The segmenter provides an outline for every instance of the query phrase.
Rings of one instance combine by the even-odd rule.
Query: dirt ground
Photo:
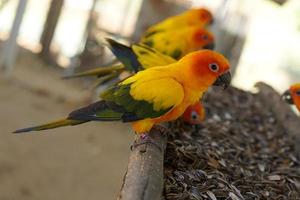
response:
[[[23,55],[19,61],[10,79],[5,79],[2,74],[0,78],[0,175],[0,200],[17,200],[21,199],[40,200],[55,200],[59,199],[72,200],[115,199],[121,186],[123,176],[125,172],[130,151],[129,147],[134,137],[128,125],[117,123],[89,123],[73,127],[69,127],[40,132],[33,132],[29,134],[11,134],[13,130],[61,118],[73,109],[86,104],[89,98],[91,89],[85,88],[80,80],[72,81],[61,80],[59,73],[51,67],[42,65],[34,56]]]

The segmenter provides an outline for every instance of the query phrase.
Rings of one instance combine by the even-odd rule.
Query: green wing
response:
[[[137,119],[154,118],[158,117],[168,112],[172,107],[166,108],[167,109],[154,110],[154,106],[153,103],[145,101],[146,100],[135,100],[130,94],[130,88],[131,84],[127,84],[129,85],[117,85],[109,89],[104,93],[101,96],[103,99],[109,102],[112,102],[123,108],[127,113],[131,113],[130,115],[128,114],[126,119],[123,116],[123,121],[131,121],[131,119]]]

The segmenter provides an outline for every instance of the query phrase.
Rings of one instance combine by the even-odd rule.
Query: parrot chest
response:
[[[197,92],[190,90],[185,89],[185,96],[183,100],[179,105],[175,106],[172,110],[165,114],[157,118],[154,118],[150,119],[150,118],[138,121],[133,123],[133,127],[134,129],[137,133],[141,133],[146,132],[150,130],[154,124],[170,121],[175,120],[181,116],[184,113],[188,106],[192,105],[199,100],[202,96],[203,92]]]
[[[156,123],[160,123],[166,121],[176,120],[178,118],[184,113],[188,106],[190,106],[194,104],[199,101],[199,100],[202,96],[202,93],[204,92],[197,92],[190,90],[185,89],[185,95],[183,101],[178,105],[174,107],[171,111],[160,117],[154,119],[152,120]]]

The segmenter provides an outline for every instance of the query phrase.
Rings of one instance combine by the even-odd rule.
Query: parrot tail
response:
[[[34,131],[38,131],[60,127],[77,125],[91,121],[121,121],[126,122],[139,120],[139,118],[135,115],[130,112],[125,112],[124,108],[113,102],[102,100],[97,102],[96,102],[89,105],[73,111],[69,114],[67,118],[59,120],[38,126],[35,126],[14,131],[14,133],[18,133]]]
[[[82,72],[67,76],[62,77],[66,79],[72,78],[83,77],[92,76],[96,76],[100,78],[101,77],[109,75],[113,73],[119,72],[124,70],[124,69],[123,65],[113,65],[115,66],[103,67],[99,67],[95,69],[90,70]]]
[[[61,119],[63,120],[59,120],[42,125],[38,126],[31,127],[22,129],[19,129],[13,132],[14,133],[20,133],[33,131],[37,131],[51,129],[64,126],[71,126],[87,122],[89,121],[83,121],[67,119]]]

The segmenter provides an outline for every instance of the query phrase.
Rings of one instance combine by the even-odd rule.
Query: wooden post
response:
[[[260,82],[255,85],[259,90],[258,94],[265,106],[269,108],[274,114],[279,122],[279,124],[282,124],[283,128],[286,130],[287,134],[291,135],[295,139],[297,155],[300,159],[300,118],[291,110],[290,105],[281,100],[281,96],[270,86],[264,83]]]
[[[50,47],[55,31],[61,12],[63,6],[64,0],[52,0],[47,16],[43,32],[41,37],[40,42],[42,46],[42,49],[40,53],[43,58],[47,60],[52,60],[50,53]]]
[[[3,67],[7,75],[9,75],[12,71],[15,64],[15,62],[17,54],[17,41],[16,43],[17,38],[20,28],[25,11],[27,3],[27,0],[19,0],[19,2],[16,13],[14,21],[10,32],[9,39],[8,39],[3,47],[3,53],[0,60],[0,67]]]
[[[150,131],[149,136],[156,145],[150,143],[142,144],[138,135],[135,143],[139,145],[132,149],[126,174],[125,174],[122,187],[118,199],[121,200],[158,200],[162,198],[163,184],[163,169],[164,153],[166,146],[167,139],[164,133],[159,129],[155,127]]]

